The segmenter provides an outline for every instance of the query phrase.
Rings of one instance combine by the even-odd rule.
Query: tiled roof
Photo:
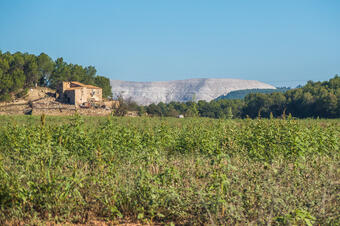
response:
[[[102,89],[99,87],[91,85],[87,85],[79,82],[73,81],[69,83],[74,84],[79,86],[81,87],[75,87],[67,88],[67,90],[77,89],[85,87],[87,88],[96,89]]]
[[[85,87],[72,87],[70,88],[66,88],[65,91],[74,90],[81,89]]]

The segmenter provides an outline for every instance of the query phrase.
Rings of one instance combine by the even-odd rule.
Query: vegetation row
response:
[[[104,221],[118,222],[126,218],[134,222],[151,223],[156,222],[186,224],[261,224],[286,225],[339,224],[339,179],[340,124],[338,120],[296,120],[290,119],[233,120],[154,118],[121,118],[117,117],[97,118],[75,116],[71,118],[39,118],[31,116],[26,118],[14,117],[1,117],[0,140],[0,224],[24,222],[34,224],[45,222],[59,222],[86,223],[93,219]]]

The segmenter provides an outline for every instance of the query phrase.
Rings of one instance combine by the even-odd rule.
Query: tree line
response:
[[[228,95],[223,95],[215,99],[242,99],[246,96],[251,93],[268,93],[281,92],[283,93],[289,90],[291,88],[287,87],[278,87],[275,89],[249,89],[232,91],[227,94]]]
[[[123,115],[125,111],[138,111],[140,115],[146,114],[153,116],[160,116],[175,117],[181,115],[189,117],[194,116],[217,118],[244,118],[248,117],[252,118],[261,117],[268,118],[272,117],[279,118],[290,114],[294,117],[301,118],[315,118],[319,117],[324,118],[340,118],[340,77],[336,75],[328,81],[318,82],[308,81],[306,85],[295,89],[290,89],[285,92],[261,93],[251,93],[246,95],[244,99],[222,99],[214,100],[209,102],[201,100],[197,102],[192,101],[186,102],[176,102],[152,104],[148,106],[139,106],[131,100],[122,101],[122,103],[119,115]]]
[[[306,118],[310,117],[314,118],[318,117],[325,118],[340,118],[340,77],[336,75],[328,81],[318,82],[308,81],[307,84],[299,88],[293,89],[283,93],[261,94],[251,94],[245,97],[244,102],[245,102],[245,106],[243,110],[243,116],[248,115],[253,118],[260,115],[263,117],[270,117],[271,113],[274,117],[278,117],[284,114],[290,114],[295,117],[300,118]]]
[[[111,85],[109,79],[103,76],[97,75],[96,67],[90,66],[84,67],[80,65],[68,63],[63,60],[63,58],[59,58],[54,61],[47,54],[43,53],[37,56],[33,54],[17,52],[13,54],[9,52],[2,53],[0,50],[0,101],[10,101],[13,97],[13,95],[20,97],[26,94],[28,89],[35,86],[41,86],[55,89],[58,84],[62,81],[76,81],[97,86],[103,88],[103,97],[112,97]]]

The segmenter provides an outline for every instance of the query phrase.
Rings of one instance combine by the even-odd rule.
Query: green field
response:
[[[225,224],[268,224],[281,225],[340,224],[340,198],[339,193],[340,183],[340,120],[296,120],[292,119],[254,120],[218,120],[202,118],[175,119],[171,118],[82,117],[78,116],[68,117],[0,116],[0,224],[11,224],[18,223],[37,224],[47,222],[66,223],[87,223],[92,220],[115,223],[125,221],[145,223],[204,224],[218,225]]]

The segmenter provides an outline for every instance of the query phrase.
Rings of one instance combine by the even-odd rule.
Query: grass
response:
[[[93,219],[110,222],[117,222],[128,219],[134,222],[148,223],[203,224],[265,224],[284,225],[339,224],[339,179],[340,120],[217,120],[201,118],[176,119],[172,118],[130,118],[108,117],[66,117],[0,116],[0,224],[11,222],[24,222],[31,225],[37,222],[86,223]]]

